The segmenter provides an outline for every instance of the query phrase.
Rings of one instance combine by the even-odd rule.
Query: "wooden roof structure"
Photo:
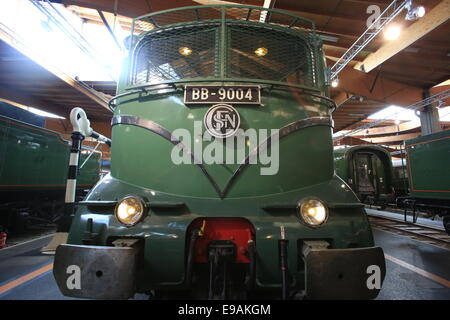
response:
[[[331,94],[340,107],[334,112],[335,132],[356,127],[368,122],[368,116],[390,105],[407,106],[423,99],[424,95],[428,90],[432,94],[450,88],[450,36],[450,25],[449,21],[450,9],[450,0],[413,0],[414,5],[424,5],[427,14],[422,18],[414,21],[408,21],[404,19],[406,11],[402,12],[393,22],[401,26],[402,32],[398,40],[388,41],[380,34],[351,61],[339,75],[339,87],[331,89]],[[309,1],[287,0],[271,0],[269,5],[310,19],[315,21],[318,33],[322,36],[328,65],[332,66],[352,44],[367,29],[367,20],[371,14],[367,12],[369,6],[376,5],[383,11],[393,0],[319,0]],[[168,0],[162,1],[140,0],[54,0],[53,2],[62,3],[81,17],[93,23],[104,23],[96,10],[103,11],[110,22],[113,16],[124,30],[130,29],[131,18],[161,10],[191,5],[227,3],[226,1],[208,0]],[[104,117],[107,112],[101,102],[88,95],[74,91],[61,82],[59,87],[43,78],[41,87],[37,88],[26,83],[23,75],[8,84],[33,95],[40,99],[54,103],[57,108],[71,101],[85,107],[96,117]],[[92,83],[87,85],[110,95],[114,95],[114,83]],[[232,3],[262,6],[269,2],[262,0],[236,0]],[[10,63],[6,70],[0,64],[0,79],[8,77],[1,73],[15,67]],[[0,45],[0,57],[8,54],[4,45]],[[412,132],[405,130],[400,132],[406,136]],[[76,99],[85,99],[84,105]],[[380,126],[390,125],[386,123]]]

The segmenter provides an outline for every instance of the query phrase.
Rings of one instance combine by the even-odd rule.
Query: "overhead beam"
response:
[[[366,72],[369,72],[416,41],[447,21],[449,17],[450,7],[450,0],[443,0],[423,17],[415,22],[402,32],[398,39],[387,42],[383,45],[375,52],[368,55],[361,64],[360,62],[354,66],[355,69],[362,70]]]
[[[430,95],[434,95],[444,91],[450,89],[450,79],[440,83],[437,85],[429,89],[430,93]],[[446,106],[450,106],[450,98],[448,98],[443,101],[445,105]]]
[[[25,106],[34,107],[41,110],[52,113],[59,116],[64,117],[68,119],[72,108],[80,103],[76,103],[69,107],[67,104],[61,104],[57,102],[51,101],[46,100],[24,91],[2,83],[0,86],[0,98],[2,98]],[[98,120],[105,121],[104,115],[99,114],[91,112],[90,110],[86,110],[88,115],[91,120]],[[99,109],[100,112],[104,109]]]
[[[12,87],[1,84],[0,89],[0,98],[6,99],[19,104],[38,108],[57,115],[63,117],[68,117],[69,113],[68,109],[60,105],[55,104],[45,100],[39,99],[28,94],[26,92],[20,91]]]
[[[450,79],[447,80],[440,83],[433,87],[438,87],[450,85]]]
[[[398,135],[394,135],[382,137],[370,138],[363,138],[362,140],[377,144],[380,143],[387,143],[403,141],[415,138],[419,136],[420,136],[420,132],[417,132],[413,133]]]
[[[338,107],[339,107],[343,104],[350,99],[351,99],[352,95],[347,93],[348,92],[340,92],[338,95],[333,98],[333,99]]]
[[[105,109],[110,113],[107,100],[103,94],[92,89],[87,88],[79,83],[79,82],[51,64],[43,57],[37,54],[21,41],[13,31],[4,25],[0,23],[0,39],[23,55],[27,57],[53,76],[59,78],[63,82],[69,85]]]
[[[298,15],[302,16],[303,14],[307,14],[319,16],[323,17],[334,18],[344,19],[354,21],[365,22],[366,18],[363,16],[336,13],[315,9],[300,7],[298,2],[286,3],[280,2],[276,2],[276,8]]]
[[[103,23],[107,29],[112,38],[116,44],[119,50],[123,50],[122,46],[118,40],[116,36],[110,26],[109,23],[106,18],[102,11],[98,10],[97,11]],[[120,24],[119,25],[120,27]]]
[[[381,75],[369,74],[354,69],[350,67],[346,67],[339,73],[339,89],[347,92],[373,100],[383,102],[387,104],[393,104],[401,106],[407,106],[422,100],[423,98],[423,90],[418,87],[407,85],[402,83],[387,79]]]
[[[354,145],[368,145],[373,144],[375,143],[371,143],[362,139],[357,138],[353,137],[344,137],[344,138],[338,141],[335,141],[333,142],[334,146],[345,145],[353,146]],[[385,149],[390,152],[394,152],[397,150],[392,148],[384,146]]]
[[[396,134],[400,132],[403,132],[411,130],[420,127],[420,122],[418,121],[409,121],[407,122],[401,123],[397,125],[392,125],[380,127],[370,128],[364,130],[360,132],[358,132],[352,135],[352,137],[358,137],[383,135],[392,134]],[[343,130],[342,133],[345,133],[351,131],[349,130]]]

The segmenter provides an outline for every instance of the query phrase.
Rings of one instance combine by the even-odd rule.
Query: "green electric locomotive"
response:
[[[66,244],[57,247],[53,272],[60,289],[66,296],[103,299],[130,298],[135,293],[146,293],[156,298],[185,297],[208,299],[239,299],[248,297],[317,298],[375,298],[380,290],[385,274],[383,249],[374,246],[373,235],[363,207],[349,186],[334,174],[331,113],[335,105],[327,96],[328,85],[321,40],[315,32],[313,21],[273,9],[224,5],[187,7],[153,13],[134,19],[129,43],[129,51],[118,86],[118,94],[110,104],[115,113],[112,122],[111,171],[92,189],[84,201],[77,203]]]

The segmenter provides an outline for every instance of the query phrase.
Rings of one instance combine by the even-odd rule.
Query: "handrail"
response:
[[[220,9],[220,11],[228,9],[248,9],[247,18],[243,20],[248,20],[252,13],[258,10],[262,13],[265,12],[268,18],[263,22],[259,22],[266,24],[274,24],[269,22],[273,12],[293,19],[286,26],[286,28],[291,29],[299,22],[305,22],[311,25],[311,30],[314,34],[316,29],[314,21],[297,15],[273,8],[267,8],[255,6],[232,4],[225,4],[223,5],[210,5],[188,6],[185,7],[168,9],[143,15],[133,19],[131,31],[133,35],[135,25],[137,21],[141,21],[145,19],[151,19],[159,16],[176,12],[177,13],[183,12],[191,10],[196,13],[203,9]],[[194,14],[192,21],[202,22],[198,15],[199,14]],[[221,15],[220,19],[213,19],[216,20],[240,20],[238,19],[228,19],[225,15]],[[185,23],[188,21],[179,21]],[[169,27],[170,24],[164,25]],[[155,28],[159,28],[156,24]]]
[[[163,83],[141,85],[128,88],[129,91],[119,94],[113,97],[109,100],[108,105],[109,109],[113,112],[117,104],[113,102],[120,98],[131,95],[136,94],[149,93],[155,90],[161,90],[172,89],[176,90],[186,83],[193,82],[233,82],[237,83],[242,82],[262,83],[267,85],[261,88],[262,89],[278,88],[282,87],[296,90],[300,90],[306,94],[310,95],[317,98],[324,100],[331,104],[331,112],[334,112],[336,110],[337,106],[334,100],[320,94],[320,90],[313,88],[306,87],[298,85],[292,85],[285,83],[277,83],[268,81],[253,79],[245,80],[243,81],[235,79],[224,79],[220,80],[216,79],[213,80],[201,79],[190,81],[182,81],[179,83],[175,81]]]

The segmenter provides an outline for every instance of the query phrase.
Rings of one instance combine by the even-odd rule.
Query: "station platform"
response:
[[[403,222],[405,221],[405,217],[404,213],[386,211],[384,210],[379,210],[365,207],[365,209],[368,214],[371,215],[390,218]],[[441,219],[433,220],[429,218],[418,217],[416,224],[420,226],[420,225],[437,229],[444,231],[443,223]],[[406,218],[406,222],[413,223],[413,218],[409,213]]]

